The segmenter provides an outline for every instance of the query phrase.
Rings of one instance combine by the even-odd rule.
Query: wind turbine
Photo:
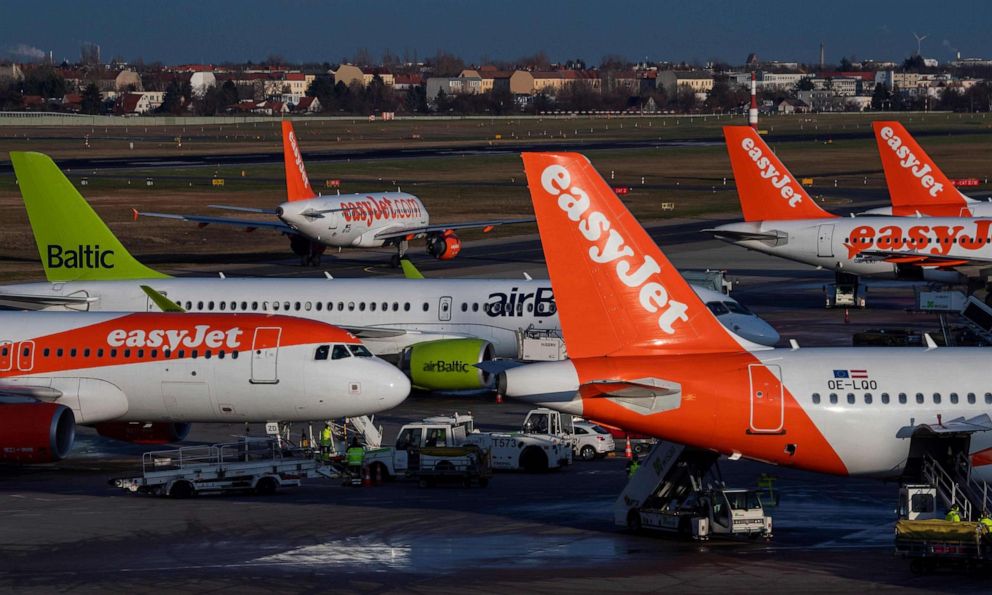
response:
[[[922,35],[924,36],[917,35],[914,31],[913,35],[917,42],[918,47],[916,55],[921,55],[921,42],[926,39],[929,35]]]

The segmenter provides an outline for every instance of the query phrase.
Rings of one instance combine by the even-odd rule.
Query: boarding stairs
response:
[[[932,456],[928,454],[923,457],[922,476],[923,480],[936,489],[938,497],[947,508],[957,503],[963,520],[977,520],[979,514],[984,511],[992,512],[992,494],[986,481],[979,481],[972,477],[972,465],[968,453],[958,452],[949,464],[943,466]]]
[[[374,422],[374,416],[349,417],[347,420],[355,430],[362,436],[366,449],[377,449],[381,447],[383,434],[382,426],[376,426]]]
[[[648,505],[653,509],[677,510],[698,492],[704,489],[704,483],[711,472],[716,470],[716,463],[719,455],[711,451],[700,450],[665,441],[659,441],[641,463],[636,473],[630,479],[614,505],[614,518],[616,525],[626,526],[629,510],[642,508]],[[718,478],[714,478],[716,482],[721,483]]]
[[[992,308],[979,299],[974,296],[970,296],[964,306],[960,313],[960,317],[964,324],[987,345],[992,345]]]

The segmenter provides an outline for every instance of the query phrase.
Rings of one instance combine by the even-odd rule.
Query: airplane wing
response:
[[[987,414],[983,414],[967,419],[960,417],[947,421],[939,421],[938,423],[903,426],[897,433],[897,438],[911,438],[918,432],[926,432],[934,434],[971,434],[977,432],[992,431],[992,418]]]
[[[286,233],[294,233],[293,228],[279,221],[266,221],[217,217],[194,215],[185,215],[164,213],[148,212],[142,212],[132,209],[135,221],[140,216],[172,219],[197,223],[202,227],[211,224],[216,224],[229,225],[243,227],[248,231],[252,231],[259,228],[263,228]]]
[[[681,384],[675,383],[657,378],[644,378],[633,380],[593,380],[583,384],[582,387],[589,386],[594,387],[602,396],[628,398],[649,398],[672,395],[681,393]]]
[[[46,386],[22,384],[4,384],[0,383],[0,403],[21,403],[37,401],[53,402],[58,399],[63,395],[63,391]]]
[[[432,233],[453,230],[480,228],[488,229],[498,225],[529,223],[535,222],[536,218],[523,218],[519,219],[482,221],[432,225],[418,227],[400,228],[391,228],[375,235],[377,239],[392,239],[410,236],[415,237],[420,237]]]
[[[865,250],[857,255],[861,260],[867,262],[876,262],[883,261],[895,264],[900,264],[931,268],[953,268],[966,266],[985,265],[992,263],[992,259],[969,256],[968,257],[935,255],[912,251]]]
[[[212,204],[207,207],[222,210],[227,210],[241,212],[246,212],[263,214],[276,215],[279,213],[274,209],[269,209],[223,205],[218,205]]]
[[[89,296],[63,296],[28,294],[20,294],[0,292],[0,304],[20,309],[33,310],[41,309],[50,306],[84,306],[90,303],[96,302],[100,298]]]

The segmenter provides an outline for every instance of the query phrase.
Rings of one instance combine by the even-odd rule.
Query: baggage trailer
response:
[[[438,483],[459,484],[465,487],[470,487],[474,484],[484,488],[488,486],[492,471],[488,451],[473,445],[465,445],[458,447],[446,447],[424,448],[410,453],[411,465],[407,471],[407,477],[417,480],[420,487],[431,487]]]
[[[981,523],[965,521],[953,522],[937,519],[897,521],[895,529],[895,547],[897,555],[910,561],[910,570],[915,574],[922,574],[941,569],[968,568],[986,567],[992,562],[992,543],[989,535],[982,527]]]
[[[275,439],[253,439],[245,438],[233,443],[189,447],[143,453],[141,475],[112,479],[109,484],[132,493],[142,493],[179,498],[188,498],[202,493],[247,492],[263,495],[274,494],[279,488],[301,486],[302,479],[320,476],[331,477],[331,473],[315,459],[301,450],[282,448]]]

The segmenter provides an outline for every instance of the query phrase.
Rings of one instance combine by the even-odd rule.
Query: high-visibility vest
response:
[[[945,517],[945,521],[954,522],[960,522],[961,520],[960,514],[956,511],[950,510]]]
[[[326,427],[322,430],[320,439],[322,446],[330,446],[332,437],[332,433],[330,428]]]
[[[980,518],[980,522],[983,526],[987,532],[992,533],[992,518],[986,517]]]
[[[629,468],[628,472],[628,476],[631,477],[636,473],[640,466],[639,462],[632,462]]]
[[[350,447],[346,452],[347,464],[350,466],[358,466],[362,465],[364,458],[364,449],[360,447]]]

